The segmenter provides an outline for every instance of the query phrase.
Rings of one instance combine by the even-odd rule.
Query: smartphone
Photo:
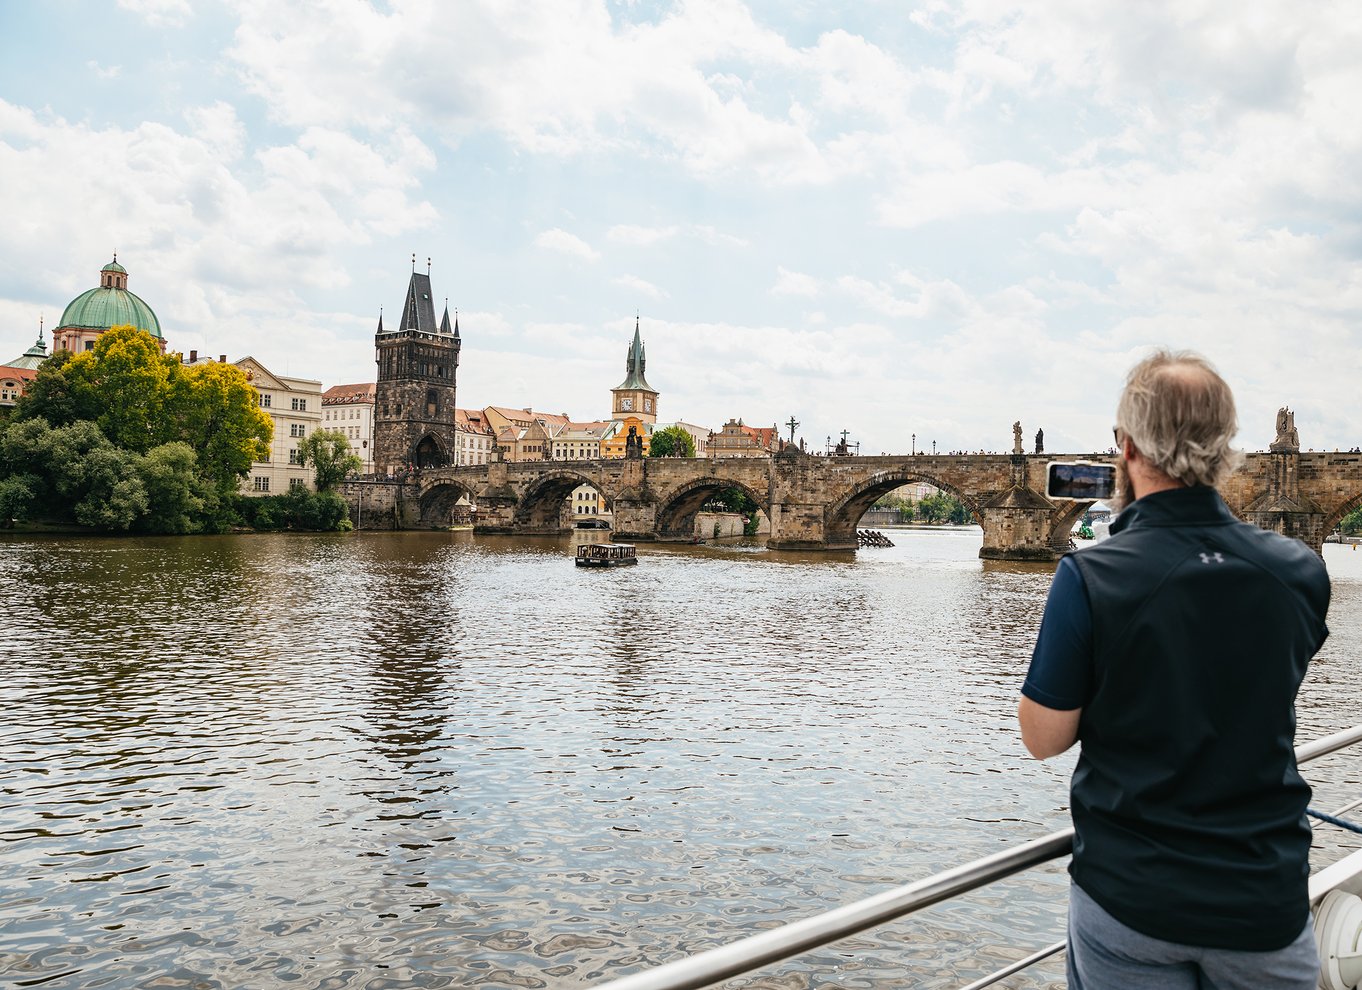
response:
[[[1077,500],[1093,500],[1108,499],[1114,495],[1116,470],[1113,465],[1090,462],[1056,462],[1048,463],[1047,476],[1047,496],[1052,499]]]

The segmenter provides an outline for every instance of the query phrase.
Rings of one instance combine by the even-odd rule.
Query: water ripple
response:
[[[1045,566],[980,564],[977,533],[912,533],[895,549],[852,555],[770,555],[748,548],[645,548],[639,568],[575,574],[564,543],[424,533],[125,540],[0,539],[0,597],[10,618],[0,668],[0,968],[16,986],[142,988],[580,987],[885,889],[1066,824],[1068,767],[1026,760],[1014,729],[1015,701],[1051,572]],[[1061,928],[1065,875],[1052,866],[732,984],[749,987],[833,987],[956,986],[1054,940]],[[1335,586],[1330,638],[1301,692],[1302,739],[1352,723],[1362,685],[1362,559],[1326,548]],[[1334,757],[1310,769],[1320,807],[1336,807],[1360,791],[1356,763]],[[1349,837],[1317,832],[1317,856],[1328,862],[1355,846]],[[1058,963],[1013,979],[1013,987],[1060,987]]]

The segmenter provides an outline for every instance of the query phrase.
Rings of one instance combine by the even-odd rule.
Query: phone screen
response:
[[[1111,498],[1115,491],[1115,466],[1090,463],[1052,462],[1048,465],[1047,494],[1050,498],[1076,500],[1095,500]]]

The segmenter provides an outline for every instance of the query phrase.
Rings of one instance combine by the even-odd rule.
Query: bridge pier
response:
[[[979,511],[984,535],[979,557],[983,559],[1008,560],[1052,561],[1059,557],[1051,539],[1056,509],[1047,499],[1035,492],[1015,485],[982,504]]]
[[[477,514],[474,529],[474,534],[512,534],[518,531],[515,516],[520,497],[509,481],[507,463],[497,458],[486,465],[486,484],[476,491]]]
[[[770,513],[771,530],[767,543],[768,548],[779,550],[852,550],[857,548],[854,528],[849,539],[838,539],[829,535],[826,525],[826,507],[822,504],[787,501],[772,503]]]
[[[1247,505],[1243,514],[1246,520],[1264,529],[1301,540],[1314,549],[1316,553],[1322,553],[1323,540],[1326,535],[1326,516],[1313,501],[1300,491],[1300,450],[1274,450],[1268,455],[1267,470],[1267,492]]]

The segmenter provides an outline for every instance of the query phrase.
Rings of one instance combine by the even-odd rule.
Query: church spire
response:
[[[384,331],[383,322],[382,307],[380,307],[380,314],[378,319],[378,323],[377,327],[376,334],[382,334]]]
[[[446,297],[444,311],[440,326],[439,332],[443,335],[452,335],[449,314],[448,301]]]
[[[626,366],[626,380],[615,390],[638,389],[655,392],[647,382],[644,376],[646,360],[644,347],[642,343],[638,316],[636,314],[636,324],[635,333],[628,352]]]

